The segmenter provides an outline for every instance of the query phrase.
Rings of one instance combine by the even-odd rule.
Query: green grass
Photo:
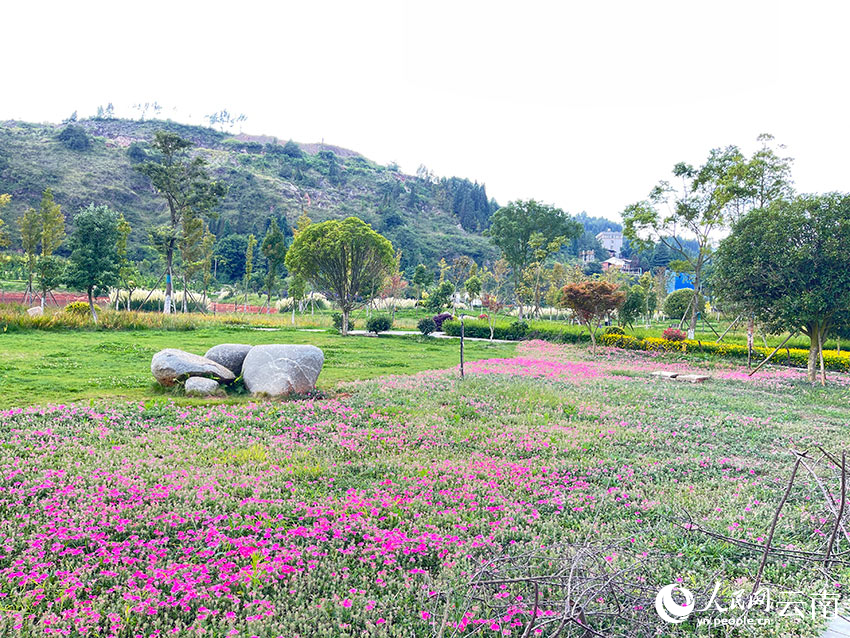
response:
[[[0,335],[0,408],[52,402],[59,403],[104,398],[145,399],[156,395],[157,390],[150,372],[151,357],[159,350],[171,347],[202,354],[213,345],[231,342],[255,345],[273,343],[314,344],[325,352],[325,364],[318,383],[319,390],[331,390],[338,382],[372,378],[388,374],[408,374],[430,369],[449,367],[458,363],[458,344],[457,340],[423,339],[416,337],[343,337],[330,332],[308,332],[289,330],[270,331],[236,327],[210,327],[187,332],[170,332],[155,330],[99,332],[77,331],[25,331]],[[469,342],[464,350],[467,360],[511,356],[514,345]],[[180,398],[188,403],[199,401]]]

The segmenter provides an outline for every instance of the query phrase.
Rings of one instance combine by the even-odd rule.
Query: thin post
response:
[[[461,321],[460,344],[460,376],[462,380],[464,377],[464,316],[465,315],[461,314],[460,321]]]
[[[749,376],[751,376],[757,371],[773,357],[791,338],[797,334],[796,332],[789,334],[783,342],[773,350],[769,356],[765,359],[754,369],[749,372]],[[790,353],[789,356],[790,359]]]

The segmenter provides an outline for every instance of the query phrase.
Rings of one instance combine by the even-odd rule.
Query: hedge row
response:
[[[503,340],[514,340],[537,339],[558,343],[572,343],[589,342],[589,336],[584,329],[566,324],[562,327],[536,325],[535,322],[515,321],[508,324],[496,323],[493,338]],[[490,338],[490,330],[487,320],[473,320],[465,319],[464,324],[464,334],[469,337]],[[460,336],[460,320],[446,320],[443,324],[442,329],[447,335]]]
[[[728,359],[747,359],[747,348],[743,345],[707,342],[693,340],[673,341],[651,337],[643,338],[620,334],[600,334],[596,341],[601,345],[626,349],[659,352],[704,353]],[[576,332],[575,326],[553,327],[543,327],[518,321],[508,324],[496,324],[493,338],[507,340],[539,339],[557,343],[571,343],[590,342],[590,337],[587,331]],[[783,348],[773,357],[772,362],[805,368],[808,364],[808,349]],[[823,354],[825,369],[850,373],[850,351],[838,352],[826,349]],[[489,338],[490,333],[487,321],[467,320],[464,324],[464,334],[469,337]],[[444,322],[443,329],[447,335],[460,336],[460,321],[453,320]],[[757,363],[763,360],[772,352],[774,348],[753,347],[753,360]]]
[[[635,350],[663,352],[705,353],[729,359],[739,359],[746,360],[748,351],[745,345],[704,342],[694,340],[672,341],[651,337],[641,338],[625,335],[607,334],[598,337],[598,342],[603,345]],[[779,364],[788,364],[794,367],[807,367],[809,350],[797,348],[782,348],[770,361]],[[838,352],[831,350],[824,350],[823,355],[825,369],[843,372],[850,372],[850,352]],[[758,363],[766,358],[775,348],[754,347],[752,355],[754,361]]]

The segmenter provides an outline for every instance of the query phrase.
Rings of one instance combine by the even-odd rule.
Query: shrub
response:
[[[509,326],[509,331],[513,336],[508,338],[516,340],[522,340],[528,335],[529,329],[529,324],[523,320],[514,320]]]
[[[680,320],[684,316],[690,305],[694,293],[693,289],[685,288],[670,293],[666,298],[663,305],[664,314],[668,317],[673,319]],[[705,300],[703,296],[699,295],[697,301],[697,311],[700,313],[704,312],[705,306]]]
[[[686,336],[682,331],[675,328],[668,328],[663,331],[662,336],[663,339],[669,341],[681,341],[685,340]]]
[[[76,151],[84,151],[89,149],[90,145],[90,141],[85,131],[81,126],[69,125],[62,130],[58,136],[59,141],[68,149]]]
[[[436,331],[442,330],[443,322],[449,319],[453,319],[451,313],[443,313],[436,315],[432,318],[436,327]]]
[[[342,327],[343,315],[340,313],[332,313],[332,321],[334,326],[338,331],[342,331]],[[355,325],[355,321],[349,316],[348,327],[348,331],[353,330]]]
[[[392,319],[387,316],[377,315],[368,319],[366,325],[367,331],[376,334],[390,330],[392,326]]]
[[[604,330],[604,334],[611,334],[624,335],[625,333],[624,328],[617,326],[609,326]]]
[[[92,314],[90,308],[87,302],[81,301],[76,301],[66,305],[64,308],[64,312],[74,316],[83,317],[88,317]]]
[[[437,328],[434,319],[430,317],[425,317],[420,319],[417,325],[418,330],[422,333],[423,336],[427,336],[436,331]]]

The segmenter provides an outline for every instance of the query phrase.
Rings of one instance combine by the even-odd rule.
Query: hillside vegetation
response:
[[[146,178],[133,169],[148,157],[151,139],[157,130],[170,130],[191,141],[208,163],[214,177],[228,185],[228,195],[217,209],[218,216],[211,226],[219,241],[253,234],[263,237],[273,217],[287,233],[303,210],[315,221],[357,215],[387,237],[402,251],[403,268],[464,254],[480,262],[495,257],[495,250],[482,233],[498,205],[487,197],[485,186],[459,178],[435,178],[424,168],[415,176],[403,174],[394,166],[381,166],[353,151],[323,144],[298,144],[264,136],[233,135],[210,128],[157,120],[90,119],[59,125],[7,121],[0,123],[0,193],[11,193],[12,201],[4,213],[7,223],[19,217],[29,206],[37,206],[43,190],[51,187],[70,224],[77,209],[92,202],[106,204],[123,214],[133,227],[130,243],[130,258],[136,261],[155,258],[147,244],[146,229],[164,221],[165,206]],[[12,228],[12,248],[21,246],[14,223],[7,224]]]

